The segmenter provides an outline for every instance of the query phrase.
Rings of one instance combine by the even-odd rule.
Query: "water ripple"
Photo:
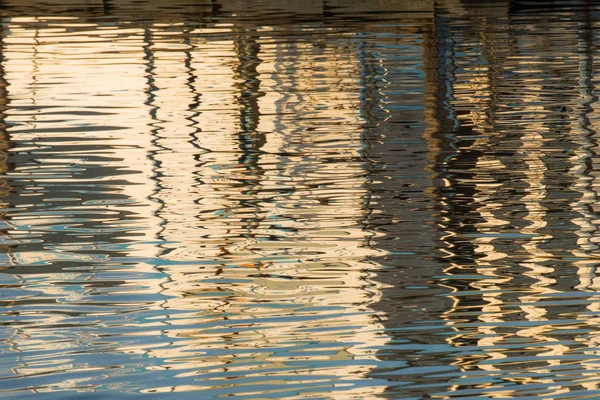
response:
[[[236,1],[126,1],[4,0],[0,12],[0,350],[0,394],[11,397],[41,394],[87,398],[139,393],[196,398],[450,399],[533,398],[600,398],[598,326],[600,313],[598,219],[595,59],[600,4],[594,1],[514,2],[426,1]]]

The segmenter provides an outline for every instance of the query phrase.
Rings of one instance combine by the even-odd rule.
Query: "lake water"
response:
[[[600,3],[595,1],[293,0],[1,0],[0,18],[0,394],[10,398],[42,396],[58,399],[125,398],[138,393],[155,393],[155,398],[216,399],[231,396],[243,399],[600,399],[600,116],[596,73],[600,50]]]

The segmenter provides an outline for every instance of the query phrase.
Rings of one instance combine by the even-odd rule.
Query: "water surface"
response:
[[[155,397],[273,399],[389,399],[600,398],[600,235],[597,84],[595,60],[599,53],[600,4],[592,1],[344,1],[257,0],[173,1],[2,0],[0,12],[0,394],[14,399],[43,393],[52,398],[118,398],[139,393],[156,393]]]

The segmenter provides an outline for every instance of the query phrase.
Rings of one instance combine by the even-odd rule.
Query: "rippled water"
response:
[[[160,393],[154,397],[274,399],[385,399],[600,398],[600,160],[597,155],[600,120],[595,61],[600,49],[600,3],[589,1],[525,1],[245,0],[140,0],[2,0],[0,8],[0,394],[12,398],[43,393],[52,398],[119,398],[135,393]]]

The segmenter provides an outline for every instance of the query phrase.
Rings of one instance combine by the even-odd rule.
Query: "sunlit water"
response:
[[[5,0],[0,2],[0,306],[0,394],[11,398],[44,393],[51,398],[118,398],[136,393],[158,393],[157,397],[208,399],[235,396],[245,399],[383,399],[600,398],[600,210],[597,151],[600,120],[595,74],[600,40],[600,5],[586,1],[559,2],[391,1],[247,1]]]

